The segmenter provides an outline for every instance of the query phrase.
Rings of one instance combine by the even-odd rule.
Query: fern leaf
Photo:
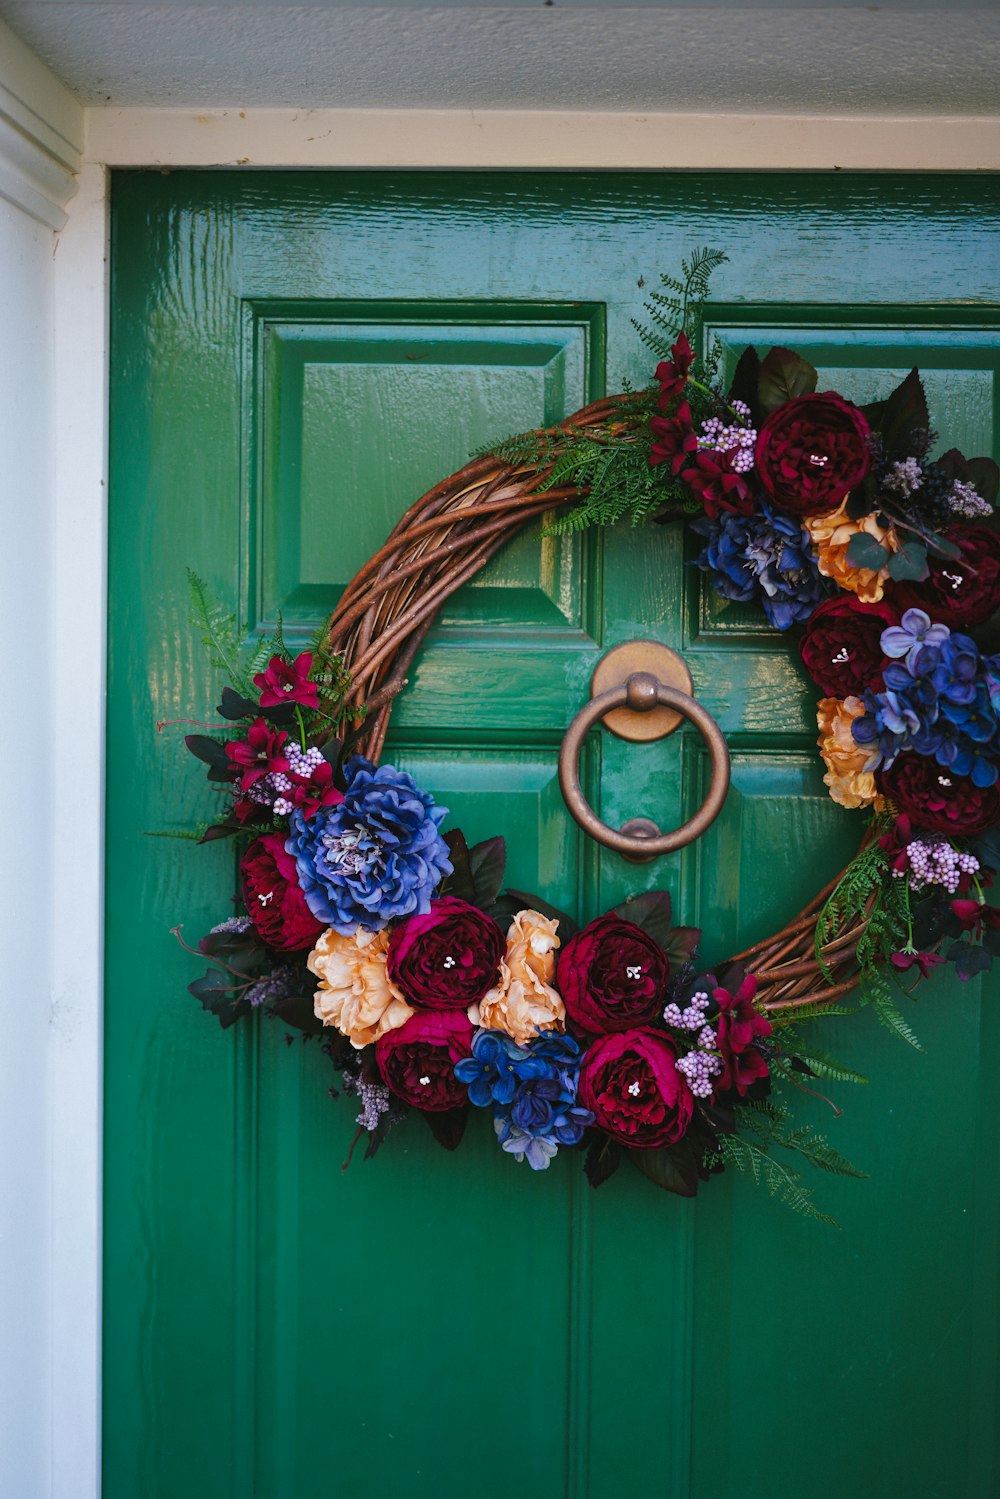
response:
[[[794,1055],[807,1066],[818,1077],[837,1081],[867,1085],[870,1080],[865,1076],[847,1067],[821,1051],[811,1050],[807,1052],[796,1046]]]

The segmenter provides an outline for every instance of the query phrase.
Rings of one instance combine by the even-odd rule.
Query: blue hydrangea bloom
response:
[[[998,779],[1000,754],[999,695],[993,691],[994,658],[982,658],[973,639],[931,622],[922,611],[910,610],[904,615],[903,626],[887,629],[882,636],[883,648],[898,658],[884,669],[884,692],[863,694],[866,713],[855,720],[851,728],[856,742],[870,750],[870,767],[882,763],[890,765],[900,752],[908,749],[931,758],[959,775],[970,776],[976,785],[987,787]]]
[[[453,872],[446,845],[438,830],[447,813],[406,774],[390,766],[375,767],[364,757],[354,756],[345,765],[347,788],[342,804],[320,810],[307,819],[298,809],[292,813],[286,851],[295,858],[299,879],[309,908],[317,918],[343,935],[352,935],[358,927],[377,931],[393,918],[428,913],[432,894],[445,876]]]
[[[573,1038],[552,1032],[544,1033],[522,1048],[502,1031],[478,1030],[472,1040],[472,1056],[455,1064],[456,1076],[468,1086],[470,1102],[480,1107],[493,1106],[495,1130],[501,1147],[519,1162],[526,1159],[533,1170],[546,1169],[560,1146],[578,1144],[594,1115],[576,1104],[581,1050]]]
[[[456,1077],[467,1085],[470,1100],[476,1107],[485,1107],[492,1103],[506,1106],[512,1103],[519,1083],[522,1079],[545,1076],[546,1070],[545,1061],[520,1047],[505,1032],[481,1029],[475,1033],[471,1046],[472,1056],[458,1062],[455,1067]]]
[[[709,540],[697,561],[699,568],[710,573],[715,587],[723,597],[740,602],[757,602],[772,626],[783,631],[809,618],[821,601],[833,591],[833,585],[819,573],[811,538],[794,519],[773,512],[763,500],[751,516],[724,514],[717,518],[699,517],[691,527]]]

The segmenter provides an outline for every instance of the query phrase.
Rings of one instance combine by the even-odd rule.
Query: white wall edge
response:
[[[366,168],[512,168],[701,169],[1000,170],[1000,116],[859,116],[700,114],[638,114],[553,111],[215,109],[119,109],[107,107],[87,110],[86,156],[112,166]]]
[[[60,939],[51,956],[50,1097],[52,1224],[51,1263],[51,1499],[96,1499],[100,1492],[103,1061],[103,993],[107,511],[108,213],[107,173],[102,166],[85,165],[66,226],[57,239],[55,263],[55,535],[51,631],[58,679],[54,696],[54,743],[64,749],[54,760],[54,869],[73,848],[73,896],[59,908]]]

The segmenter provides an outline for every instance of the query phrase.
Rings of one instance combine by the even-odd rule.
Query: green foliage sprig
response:
[[[573,533],[594,525],[609,526],[626,519],[636,526],[658,513],[695,509],[689,488],[666,467],[649,466],[650,418],[657,413],[657,388],[652,385],[639,392],[628,387],[611,420],[599,426],[529,431],[480,450],[475,456],[495,456],[503,462],[547,472],[539,486],[539,493],[571,486],[580,491],[581,499],[574,509],[550,523],[545,534]],[[725,407],[716,390],[722,351],[716,340],[707,352],[703,351],[705,310],[712,273],[729,258],[723,252],[704,247],[682,262],[682,277],[661,276],[662,290],[653,290],[644,304],[648,322],[632,320],[641,340],[656,361],[669,358],[671,346],[683,329],[698,356],[684,391],[696,424]]]
[[[868,1175],[855,1166],[809,1125],[786,1129],[790,1112],[770,1099],[747,1102],[736,1109],[737,1133],[719,1135],[717,1154],[722,1163],[733,1166],[793,1210],[807,1217],[839,1227],[836,1220],[821,1211],[814,1202],[810,1188],[803,1185],[800,1170],[771,1154],[774,1149],[783,1150],[816,1168],[838,1176],[863,1179]]]

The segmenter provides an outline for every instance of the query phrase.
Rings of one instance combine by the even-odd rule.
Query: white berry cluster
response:
[[[751,410],[742,401],[733,401],[730,406],[740,420],[727,424],[717,417],[710,418],[703,423],[699,437],[699,446],[704,449],[727,453],[733,471],[738,473],[747,472],[753,467],[757,437],[757,431],[747,424]]]
[[[980,871],[980,863],[974,855],[957,850],[945,839],[913,840],[907,846],[910,884],[913,891],[918,892],[930,886],[941,886],[949,894],[956,894],[962,875],[974,875]],[[893,870],[895,877],[902,877],[905,871]]]

